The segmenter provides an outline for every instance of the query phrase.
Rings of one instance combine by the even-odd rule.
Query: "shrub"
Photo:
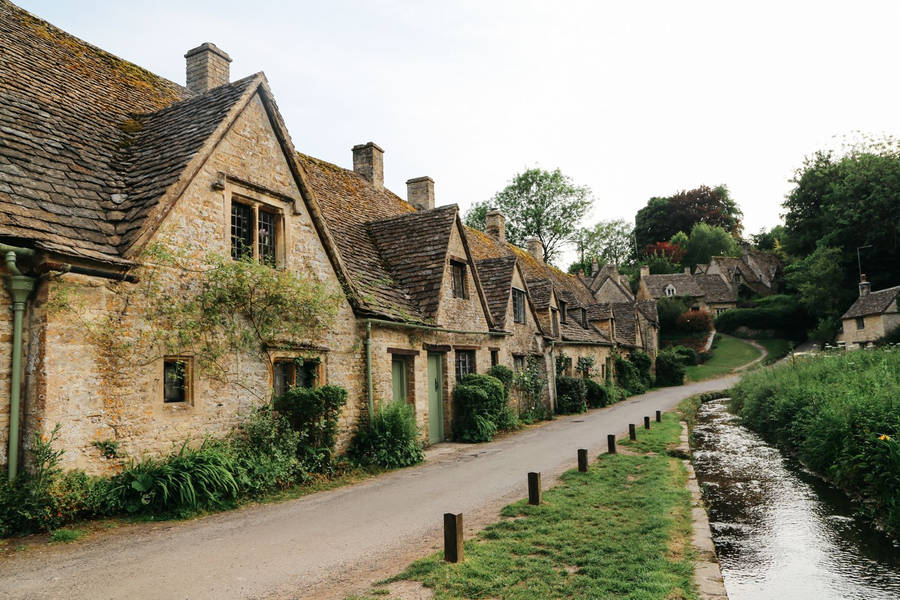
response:
[[[585,379],[579,378],[562,376],[557,378],[556,383],[557,398],[556,407],[556,413],[563,414],[582,413],[587,410],[586,399],[586,390]]]
[[[860,496],[889,529],[900,533],[900,435],[900,409],[896,400],[900,386],[900,351],[891,348],[823,355],[748,373],[733,390],[732,409],[740,415],[745,424],[779,446],[797,455],[804,464],[832,480],[836,485],[854,495]]]
[[[332,468],[339,418],[341,409],[346,403],[347,391],[339,386],[327,385],[316,388],[292,387],[282,396],[275,399],[275,409],[286,417],[292,428],[300,434],[297,450],[297,455],[304,472],[327,472]]]
[[[713,328],[713,323],[712,318],[709,312],[700,310],[692,310],[682,313],[676,320],[676,329],[681,332],[688,333],[702,333],[711,331]]]
[[[627,395],[624,389],[612,382],[604,386],[606,390],[609,405],[619,402],[626,399]]]
[[[656,384],[659,386],[677,386],[684,384],[685,371],[683,354],[674,349],[668,349],[659,352],[656,361]]]
[[[701,363],[700,354],[695,349],[685,346],[679,345],[671,348],[671,351],[686,365],[697,365]],[[657,369],[657,378],[659,377]]]
[[[237,467],[235,477],[243,495],[258,496],[276,489],[285,489],[304,477],[297,454],[297,448],[301,438],[300,434],[293,429],[285,417],[265,406],[255,410],[244,423],[232,432],[230,439],[230,445]]]
[[[900,344],[900,327],[897,327],[891,331],[877,340],[875,341],[875,345],[881,347],[889,346],[897,344]]]
[[[651,386],[652,382],[652,375],[651,370],[653,365],[652,360],[649,355],[644,352],[636,349],[632,354],[630,360],[637,370],[642,384],[646,388]]]
[[[645,387],[641,379],[640,373],[633,363],[621,356],[617,355],[615,359],[616,380],[620,387],[622,387],[627,394],[632,395],[640,394],[645,391]]]
[[[459,381],[452,391],[455,411],[454,428],[454,436],[456,440],[466,442],[482,442],[491,441],[498,428],[497,421],[507,405],[503,385],[500,380],[489,375],[471,374]]]
[[[805,335],[806,330],[812,328],[815,323],[810,317],[808,313],[794,296],[780,295],[775,295],[764,298],[757,299],[745,308],[732,309],[718,316],[715,321],[716,329],[725,333],[733,332],[742,326],[755,330],[772,330],[787,338],[794,339],[802,339]]]
[[[553,417],[552,413],[548,409],[543,400],[547,382],[544,368],[541,362],[533,356],[530,356],[524,369],[514,375],[513,384],[518,392],[519,406],[520,412],[518,416],[521,422],[532,422]]]
[[[512,387],[515,374],[512,369],[503,365],[494,365],[489,369],[487,374],[499,380],[503,384],[505,396],[507,400],[509,399],[511,387]]]
[[[424,460],[423,447],[419,437],[419,429],[416,423],[414,408],[405,402],[398,401],[381,406],[373,419],[370,427],[362,426],[353,438],[348,453],[351,459],[363,466],[376,465],[388,469],[404,467],[416,464]]]
[[[659,324],[661,332],[669,333],[676,330],[676,322],[679,316],[689,309],[689,298],[675,296],[660,298],[657,302],[657,308]]]
[[[586,387],[586,399],[587,405],[591,408],[597,408],[607,406],[609,403],[608,393],[606,388],[595,381],[591,379],[583,379]]]

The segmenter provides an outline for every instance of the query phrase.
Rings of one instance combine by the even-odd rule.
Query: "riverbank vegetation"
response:
[[[742,417],[745,424],[782,448],[797,455],[803,463],[852,495],[862,499],[864,508],[896,535],[900,530],[900,390],[900,351],[891,348],[822,355],[747,374],[733,390],[732,410]]]
[[[558,486],[544,492],[541,506],[529,506],[524,500],[505,507],[501,514],[505,519],[489,526],[465,544],[465,562],[454,564],[443,562],[440,552],[416,562],[391,581],[413,580],[433,589],[436,599],[467,598],[526,599],[583,598],[697,598],[692,582],[694,568],[690,551],[691,525],[690,493],[685,489],[686,475],[680,461],[663,453],[667,446],[677,443],[681,430],[676,415],[666,414],[661,425],[654,423],[650,431],[640,430],[638,440],[630,449],[641,454],[602,454],[586,473],[567,471]],[[388,589],[377,585],[370,598],[391,597]]]

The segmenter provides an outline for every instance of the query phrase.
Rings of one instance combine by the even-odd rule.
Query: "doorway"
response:
[[[443,355],[438,353],[429,353],[427,359],[427,373],[429,408],[429,442],[433,444],[443,441],[444,435],[443,370]]]

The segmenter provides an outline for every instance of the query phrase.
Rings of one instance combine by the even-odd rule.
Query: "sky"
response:
[[[230,54],[232,80],[264,70],[297,150],[352,169],[351,146],[373,140],[385,150],[385,184],[405,199],[407,179],[427,175],[434,179],[437,205],[456,203],[463,209],[490,197],[526,168],[558,169],[594,192],[595,204],[583,225],[611,219],[631,220],[648,199],[704,185],[725,184],[742,209],[746,234],[777,225],[793,172],[816,150],[835,146],[835,137],[858,132],[896,134],[900,117],[897,32],[900,2],[760,1],[751,2],[461,1],[228,1],[17,0],[17,4],[74,35],[178,83],[185,83],[184,51],[210,41]]]

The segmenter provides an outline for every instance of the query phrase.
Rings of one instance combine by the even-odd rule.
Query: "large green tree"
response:
[[[589,188],[577,185],[559,170],[550,171],[534,168],[517,174],[504,189],[497,193],[489,202],[477,202],[464,217],[466,225],[483,231],[485,214],[489,208],[498,208],[506,217],[506,234],[508,241],[519,246],[525,246],[527,238],[538,237],[543,244],[545,260],[552,262],[558,257],[563,245],[569,242],[592,203],[592,195]]]
[[[633,226],[623,219],[615,220],[600,221],[593,228],[579,228],[572,237],[580,260],[569,267],[569,272],[574,273],[580,271],[590,272],[592,260],[596,258],[601,266],[606,263],[619,264],[623,263],[634,255]]]
[[[685,253],[681,263],[685,266],[690,266],[692,270],[699,264],[709,263],[711,256],[737,256],[739,252],[738,244],[734,237],[721,227],[709,225],[705,223],[699,223],[692,228],[685,246]],[[673,236],[673,244],[679,234]]]
[[[680,231],[689,232],[698,222],[720,227],[734,236],[739,236],[742,229],[741,218],[743,214],[723,184],[715,187],[703,186],[690,190],[682,191],[665,198],[654,197],[650,199],[645,207],[638,211],[635,221],[635,238],[639,249],[643,249],[652,244],[669,240],[675,234]]]

